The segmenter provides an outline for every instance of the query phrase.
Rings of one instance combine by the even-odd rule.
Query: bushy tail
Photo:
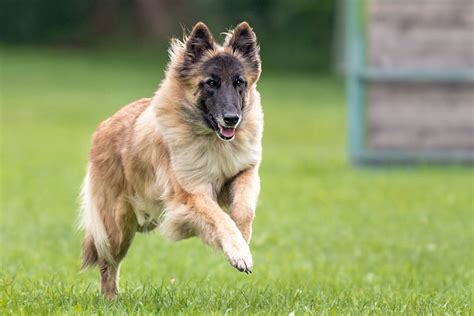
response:
[[[90,181],[90,172],[88,170],[82,186],[80,200],[81,198],[81,216],[79,226],[79,228],[85,231],[86,236],[83,243],[83,248],[82,267],[83,269],[97,265],[99,257],[110,263],[114,263],[114,259],[111,254],[108,236],[103,221],[96,208],[91,194]]]
[[[96,266],[98,262],[98,253],[92,236],[88,234],[86,234],[86,236],[83,242],[83,252],[82,259],[81,270],[83,270]]]

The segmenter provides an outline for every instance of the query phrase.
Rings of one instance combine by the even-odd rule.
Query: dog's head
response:
[[[253,88],[261,73],[261,65],[258,46],[255,34],[247,22],[243,22],[227,34],[223,47],[217,44],[207,26],[200,21],[194,27],[189,36],[183,42],[175,41],[171,48],[171,66],[182,88],[186,90],[187,99],[191,101],[193,108],[193,118],[209,129],[214,131],[220,139],[228,141],[234,139],[238,127],[245,118],[243,114],[247,105],[249,91]]]

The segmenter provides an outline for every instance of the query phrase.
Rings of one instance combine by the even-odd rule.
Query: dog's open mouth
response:
[[[222,139],[225,140],[231,140],[235,137],[235,133],[236,129],[234,128],[232,128],[224,127],[218,124],[218,130],[216,131],[218,136]]]
[[[226,141],[230,141],[234,139],[236,131],[236,127],[227,127],[223,126],[217,122],[215,118],[210,114],[209,113],[208,117],[211,124],[210,124],[216,133],[219,138]]]

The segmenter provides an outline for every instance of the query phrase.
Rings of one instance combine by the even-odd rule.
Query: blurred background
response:
[[[474,64],[474,0],[371,0],[367,1],[295,0],[199,0],[195,1],[175,0],[0,0],[0,190],[0,314],[136,313],[195,314],[471,314],[474,271],[474,175],[471,165],[474,149],[474,95],[472,71]],[[79,273],[82,234],[76,227],[78,193],[85,171],[91,135],[98,124],[126,104],[143,97],[151,97],[164,74],[169,38],[179,37],[197,21],[204,21],[219,40],[220,33],[244,20],[252,24],[261,45],[263,72],[258,85],[265,114],[263,160],[260,171],[262,187],[251,246],[255,264],[254,274],[246,278],[234,271],[220,254],[204,246],[195,238],[172,244],[156,234],[137,236],[122,266],[120,302],[112,305],[102,300],[98,288],[98,271]],[[382,162],[419,162],[415,164],[378,164]],[[427,164],[432,159],[445,164]]]
[[[52,0],[41,1],[21,0],[1,0],[0,7],[1,29],[1,41],[16,44],[38,44],[93,49],[110,45],[126,47],[136,47],[158,53],[157,47],[162,49],[166,47],[171,37],[182,37],[183,29],[189,30],[197,22],[202,20],[213,30],[216,36],[246,19],[257,31],[262,46],[267,48],[261,51],[267,67],[285,69],[296,67],[298,71],[328,70],[331,64],[331,47],[334,31],[336,1],[324,0],[315,1],[303,0],[294,1],[284,0],[273,1],[267,0],[254,1],[250,0],[236,1],[202,0],[195,1],[177,0],[142,0],[132,1],[110,0],[72,0],[68,1]]]

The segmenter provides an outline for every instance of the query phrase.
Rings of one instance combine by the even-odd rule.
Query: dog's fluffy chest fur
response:
[[[254,144],[244,144],[236,139],[234,143],[225,143],[219,140],[207,141],[209,140],[190,142],[187,146],[183,146],[179,151],[174,153],[173,167],[181,184],[185,187],[193,186],[194,188],[209,185],[212,187],[214,197],[220,191],[225,182],[244,170],[258,163],[260,153]]]
[[[209,193],[217,200],[222,189],[227,182],[242,171],[259,163],[261,158],[261,129],[255,129],[251,120],[243,125],[237,132],[236,137],[233,141],[227,142],[220,140],[214,135],[192,135],[189,128],[182,124],[168,126],[162,123],[171,121],[167,118],[158,118],[152,103],[137,120],[134,145],[131,150],[135,153],[136,160],[144,159],[152,164],[142,169],[147,170],[145,177],[142,172],[134,172],[134,174],[142,174],[141,178],[135,178],[136,188],[129,198],[140,225],[145,226],[158,220],[166,207],[165,202],[175,193],[172,189],[171,181],[176,181],[182,189],[190,193]],[[169,178],[170,174],[174,175],[174,179]]]
[[[217,146],[211,143],[205,144],[193,143],[180,152],[175,154],[172,160],[174,165],[170,166],[176,174],[178,182],[185,188],[191,188],[200,190],[206,193],[210,193],[217,199],[221,190],[225,183],[242,171],[257,163],[259,155],[258,151],[247,151],[251,148],[237,148],[234,146]],[[150,225],[159,223],[159,218],[163,212],[166,206],[162,199],[175,192],[170,192],[169,180],[163,178],[163,169],[167,166],[159,166],[156,170],[153,176],[153,180],[148,182],[149,187],[140,192],[136,192],[129,198],[137,218],[139,225],[145,227]]]

